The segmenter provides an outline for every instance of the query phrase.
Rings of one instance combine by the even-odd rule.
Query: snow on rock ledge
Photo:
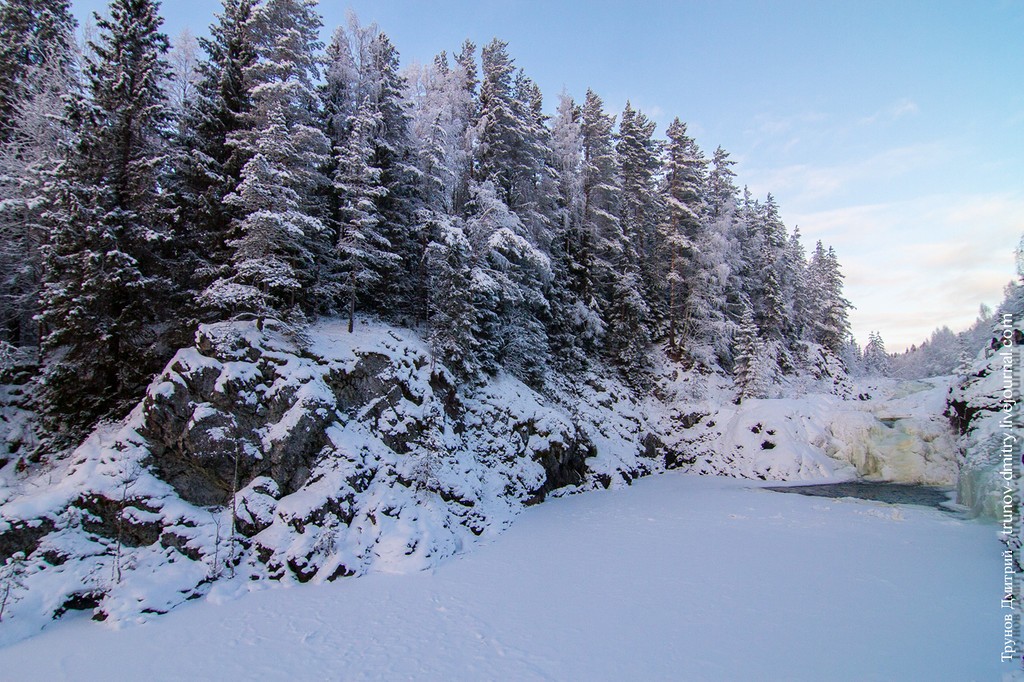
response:
[[[831,395],[813,394],[798,398],[745,401],[740,407],[729,404],[708,407],[706,415],[701,413],[699,427],[679,435],[697,455],[687,468],[698,473],[737,476],[765,480],[822,482],[865,478],[905,483],[953,485],[957,476],[956,445],[942,413],[947,384],[921,385],[928,392],[897,398],[885,396],[878,400],[848,401]]]
[[[94,618],[118,622],[142,619],[208,593],[215,582],[243,590],[264,580],[318,581],[375,571],[403,572],[423,569],[504,528],[522,508],[560,489],[618,485],[661,468],[663,455],[648,408],[614,380],[589,378],[586,386],[554,386],[548,399],[509,376],[499,376],[478,387],[457,389],[447,369],[433,362],[428,348],[415,333],[364,320],[353,335],[337,322],[318,323],[300,343],[276,329],[241,322],[202,326],[193,347],[180,350],[150,386],[144,399],[124,422],[104,425],[68,456],[21,473],[0,468],[0,562],[19,556],[17,589],[0,625],[0,644],[26,636],[69,610],[91,610]]]
[[[1017,495],[1021,492],[1020,468],[1015,461],[1016,453],[1020,452],[1019,440],[1022,436],[1019,405],[1014,403],[1021,365],[1024,360],[1024,348],[1008,346],[988,358],[982,353],[975,360],[966,376],[951,390],[949,398],[949,416],[960,435],[959,443],[964,459],[958,484],[958,502],[970,509],[974,515],[1002,520],[1004,514],[1003,497],[1007,488],[1012,488]],[[1011,400],[1004,400],[1004,390],[1010,390]]]

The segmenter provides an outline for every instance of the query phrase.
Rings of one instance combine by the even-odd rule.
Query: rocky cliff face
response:
[[[1019,400],[1023,352],[1020,346],[1009,346],[989,356],[978,358],[949,394],[948,417],[960,436],[959,443],[963,458],[958,487],[958,501],[978,515],[1002,520],[1004,492],[1009,488],[1019,496],[1021,463],[1016,459],[1021,450],[1020,442],[1024,437],[1021,425]]]
[[[337,323],[318,324],[300,341],[277,329],[257,329],[254,322],[203,326],[193,347],[179,351],[125,422],[103,425],[85,443],[62,459],[18,473],[9,466],[0,471],[0,565],[10,557],[22,588],[6,615],[37,611],[55,617],[70,609],[92,609],[95,618],[135,619],[207,593],[214,582],[237,584],[263,580],[327,580],[374,570],[403,571],[422,569],[505,527],[520,509],[557,491],[611,485],[663,468],[664,454],[654,418],[640,400],[615,381],[588,376],[582,383],[554,380],[546,398],[506,375],[475,387],[459,387],[415,334],[366,321],[351,336]],[[5,638],[17,638],[16,626]]]

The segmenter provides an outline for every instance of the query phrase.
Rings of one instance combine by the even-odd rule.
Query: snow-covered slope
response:
[[[693,453],[689,470],[699,473],[736,476],[764,480],[847,480],[858,477],[907,483],[954,485],[957,478],[956,445],[943,413],[949,381],[941,378],[923,382],[876,381],[860,387],[860,400],[844,400],[834,395],[811,394],[796,398],[746,400],[739,406],[723,400],[705,402],[689,419],[697,422],[693,428],[672,430],[669,442],[676,448]]]
[[[296,589],[268,590],[239,599],[224,598],[240,581],[226,581],[212,596],[145,625],[117,631],[95,626],[84,617],[0,652],[0,676],[14,679],[279,680],[646,680],[939,681],[996,680],[1014,664],[1000,662],[999,547],[991,527],[931,509],[845,499],[833,500],[750,489],[750,482],[669,474],[642,480],[630,488],[579,495],[528,509],[501,538],[433,570],[405,576],[380,575]]]
[[[201,327],[194,346],[180,350],[149,388],[146,397],[124,421],[101,425],[83,445],[56,460],[23,467],[0,466],[0,558],[12,589],[0,623],[0,644],[26,637],[66,612],[84,610],[113,624],[142,620],[208,594],[216,582],[243,577],[242,585],[321,581],[376,572],[415,573],[502,532],[525,506],[571,491],[624,487],[639,476],[671,469],[776,481],[825,481],[870,476],[910,482],[953,482],[955,463],[941,426],[910,409],[932,393],[917,392],[905,408],[882,400],[847,401],[830,394],[732,403],[735,393],[727,376],[681,371],[664,359],[650,394],[640,394],[598,368],[577,377],[551,376],[542,394],[505,374],[474,386],[458,386],[416,333],[366,319],[350,334],[336,321],[322,321],[299,337],[274,326],[242,321]]]
[[[212,582],[229,574],[286,581],[320,581],[373,571],[406,572],[423,569],[506,527],[519,510],[558,489],[614,486],[662,468],[663,451],[647,409],[616,380],[589,376],[579,385],[555,386],[547,398],[506,375],[474,388],[456,389],[446,369],[433,363],[426,345],[413,333],[365,320],[351,336],[339,323],[323,322],[300,339],[249,322],[202,327],[195,347],[181,350],[149,388],[146,398],[123,423],[104,425],[67,457],[20,472],[10,465],[0,471],[0,561],[14,557],[18,583],[0,626],[0,642],[22,637],[65,611],[85,609],[113,622],[141,619],[205,594]]]

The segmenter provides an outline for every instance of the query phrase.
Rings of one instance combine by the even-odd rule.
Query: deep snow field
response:
[[[570,496],[527,509],[505,533],[428,571],[400,575],[376,574],[324,584],[290,587],[238,581],[219,583],[209,595],[144,624],[111,628],[71,614],[39,635],[0,650],[0,678],[7,680],[187,679],[192,680],[446,679],[561,680],[995,680],[1010,667],[1000,662],[1002,564],[995,526],[931,508],[843,499],[824,499],[759,490],[767,483],[672,473],[640,479],[629,487]]]

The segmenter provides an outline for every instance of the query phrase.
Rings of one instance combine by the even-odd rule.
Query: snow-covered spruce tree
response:
[[[733,368],[734,380],[738,393],[735,401],[737,405],[747,398],[758,398],[765,397],[767,388],[770,384],[770,363],[766,361],[764,344],[750,308],[745,306],[734,340],[734,364]]]
[[[76,23],[70,11],[70,0],[5,0],[0,6],[0,143],[7,142],[20,116],[19,112],[39,84],[38,77],[30,74],[33,69],[55,60],[61,69],[69,68],[74,58],[74,34]]]
[[[199,297],[218,277],[226,276],[231,254],[228,244],[233,226],[243,218],[239,208],[225,201],[226,197],[237,190],[247,155],[246,151],[228,142],[246,129],[251,103],[250,89],[243,74],[255,64],[256,54],[251,30],[252,0],[225,0],[207,39],[201,37],[198,42],[208,57],[198,64],[194,96],[187,101],[182,112],[174,145],[172,193],[178,211],[175,233],[182,281],[187,282],[191,298]],[[218,297],[207,300],[201,298],[192,305],[201,318],[215,319],[225,314]]]
[[[467,39],[453,58],[467,98],[462,101],[466,104],[465,117],[470,124],[463,136],[463,143],[466,153],[464,173],[457,177],[457,182],[453,195],[453,212],[458,215],[463,215],[470,198],[470,183],[475,174],[473,150],[478,136],[479,108],[479,87],[480,83],[477,69],[476,44]]]
[[[660,242],[662,235],[658,228],[663,209],[657,184],[660,166],[661,143],[654,138],[655,123],[642,113],[635,111],[628,101],[620,118],[616,149],[619,161],[620,193],[620,219],[623,231],[630,242],[635,255],[643,289],[643,297],[649,308],[652,324],[659,324],[664,320],[665,300],[665,262],[660,256],[665,252]]]
[[[319,99],[315,88],[321,66],[319,34],[321,23],[314,0],[268,0],[255,8],[248,23],[255,42],[257,60],[245,68],[242,75],[251,92],[251,107],[242,118],[244,126],[229,136],[228,141],[246,160],[236,189],[224,201],[239,212],[232,224],[233,237],[228,243],[231,253],[229,270],[206,289],[202,301],[225,314],[247,312],[261,315],[290,316],[314,311],[319,286],[318,267],[325,249],[322,240],[323,226],[317,192],[328,181],[321,171],[329,157],[329,143],[318,124]]]
[[[615,117],[604,113],[602,99],[589,89],[581,111],[581,124],[583,155],[583,216],[582,233],[593,252],[590,256],[595,293],[606,331],[602,343],[604,353],[630,376],[636,376],[648,363],[647,353],[650,336],[647,325],[648,309],[643,294],[643,286],[634,245],[624,232],[619,218],[620,196],[619,164],[613,138]]]
[[[360,113],[372,121],[369,142],[372,148],[371,165],[380,170],[379,185],[385,192],[375,196],[382,220],[382,232],[396,258],[388,260],[381,274],[385,285],[378,303],[382,311],[406,316],[410,320],[422,320],[425,315],[426,278],[423,261],[426,244],[423,240],[420,210],[422,206],[419,190],[419,175],[414,163],[416,159],[409,132],[410,117],[404,96],[406,84],[399,72],[399,55],[387,36],[379,32],[370,43],[370,62],[366,65],[369,97],[362,103],[370,109]]]
[[[808,264],[798,225],[791,234],[784,250],[780,264],[783,274],[783,297],[787,306],[787,312],[790,322],[786,341],[792,346],[803,338],[808,316],[807,306],[808,302],[807,292]]]
[[[535,114],[519,96],[525,95],[524,83],[517,81],[513,59],[508,54],[507,43],[496,39],[482,49],[482,77],[479,106],[479,118],[476,126],[475,175],[476,182],[490,182],[494,187],[498,197],[510,209],[520,215],[531,199],[538,179],[543,172],[545,150],[539,148],[535,134]]]
[[[731,358],[731,351],[723,346],[735,335],[735,327],[739,323],[745,303],[749,296],[744,280],[749,268],[744,258],[743,243],[747,236],[746,226],[743,220],[738,189],[734,183],[734,174],[730,167],[735,163],[720,146],[714,155],[708,177],[706,232],[708,244],[704,247],[709,253],[704,257],[710,261],[711,282],[719,289],[712,299],[716,307],[717,318],[714,325],[709,327],[712,347],[719,356],[721,362],[728,363]]]
[[[737,190],[734,179],[736,174],[732,169],[736,162],[730,158],[728,153],[720,145],[715,151],[712,158],[707,183],[707,205],[708,215],[714,220],[734,211],[736,206]]]
[[[477,325],[477,312],[474,305],[474,275],[472,267],[473,256],[470,244],[457,218],[441,218],[426,254],[429,298],[428,305],[428,336],[434,356],[463,380],[476,379],[481,369],[476,335]]]
[[[36,319],[42,275],[42,249],[49,230],[45,217],[52,199],[52,182],[68,133],[67,128],[55,113],[62,110],[64,97],[75,90],[78,75],[73,33],[74,22],[65,2],[32,0],[6,3],[0,7],[0,166],[0,330],[0,340],[18,347],[39,347],[39,329]]]
[[[558,180],[553,165],[551,132],[548,123],[549,117],[543,113],[543,97],[537,84],[520,70],[515,77],[514,95],[525,122],[524,129],[526,134],[523,150],[524,166],[533,170],[519,186],[514,206],[515,211],[524,225],[528,237],[534,245],[545,251],[550,248],[554,227],[558,221]]]
[[[873,376],[888,376],[891,370],[891,365],[890,358],[885,349],[885,345],[880,333],[876,331],[869,332],[869,340],[864,349],[863,356],[863,366],[866,373]]]
[[[173,316],[173,311],[155,302],[169,297],[168,270],[163,255],[170,215],[160,181],[168,130],[168,114],[161,84],[168,74],[164,55],[168,48],[154,0],[113,0],[108,18],[97,17],[98,34],[85,67],[88,97],[72,100],[66,116],[78,135],[58,173],[53,224],[46,251],[41,320],[44,332],[44,369],[40,394],[44,413],[56,435],[77,436],[99,418],[119,408],[140,389],[156,362],[161,362],[155,324]]]
[[[584,213],[582,112],[569,95],[563,92],[552,125],[552,166],[557,178],[558,211],[556,212],[551,244],[552,280],[548,295],[552,309],[548,332],[553,352],[561,363],[574,370],[582,367],[597,350],[604,326],[593,283],[593,253],[587,233],[583,231]]]
[[[416,158],[409,132],[410,116],[404,96],[405,80],[398,74],[398,55],[388,38],[373,25],[362,28],[351,15],[349,30],[337,29],[328,51],[327,81],[323,89],[328,118],[328,131],[334,151],[333,202],[343,290],[351,316],[357,300],[379,311],[421,320],[426,312],[424,257],[425,244],[420,240],[421,214],[419,174],[414,164]]]
[[[754,222],[751,227],[755,234],[756,245],[759,251],[754,259],[756,266],[752,302],[755,320],[767,339],[778,342],[789,337],[792,326],[790,307],[792,299],[787,297],[786,270],[784,260],[788,239],[787,230],[779,214],[778,206],[773,196],[769,193],[765,201],[757,203],[754,210]]]
[[[471,185],[470,215],[466,224],[466,235],[469,242],[472,261],[471,288],[473,295],[475,357],[485,372],[493,373],[503,369],[534,386],[541,386],[545,378],[549,357],[545,323],[550,312],[544,289],[550,278],[550,262],[548,257],[533,245],[525,236],[525,229],[517,215],[509,210],[491,182]]]
[[[690,293],[686,282],[696,266],[695,243],[701,228],[701,215],[703,211],[703,194],[707,162],[699,148],[687,132],[686,125],[676,118],[666,131],[667,139],[663,161],[665,216],[661,227],[668,265],[666,273],[667,304],[666,309],[668,344],[671,353],[678,353],[688,332]]]
[[[342,274],[340,288],[347,305],[350,333],[353,329],[357,298],[369,299],[380,290],[383,274],[399,264],[401,258],[392,251],[392,245],[383,233],[382,224],[384,219],[379,209],[378,200],[387,190],[381,184],[381,170],[371,165],[373,157],[371,140],[376,123],[371,116],[360,116],[357,109],[348,139],[343,146],[336,148],[335,155],[337,166],[334,172],[333,187],[337,197],[338,249]]]
[[[838,357],[842,351],[842,347],[850,331],[848,317],[848,311],[852,306],[842,293],[842,285],[843,279],[835,252],[830,246],[827,251],[819,240],[807,269],[807,292],[809,323],[806,328],[811,341],[819,344]]]

